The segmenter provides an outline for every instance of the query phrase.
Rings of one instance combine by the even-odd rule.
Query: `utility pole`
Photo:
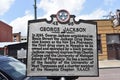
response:
[[[34,0],[34,15],[35,21],[37,18],[37,11],[36,0]]]

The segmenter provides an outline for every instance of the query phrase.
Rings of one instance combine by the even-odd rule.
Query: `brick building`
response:
[[[9,25],[1,21],[0,22],[0,42],[12,42],[12,27]]]
[[[97,22],[98,36],[98,41],[97,39],[98,47],[99,60],[103,60],[106,59],[111,60],[115,59],[120,60],[120,10],[117,10],[116,13],[115,18],[108,19],[104,20],[103,19],[97,20],[93,20],[93,21]]]
[[[17,33],[14,33],[12,34],[13,42],[21,42],[21,32]]]
[[[12,27],[9,25],[1,21],[0,22],[0,55],[3,55],[4,53],[4,48],[5,50],[4,45],[6,42],[12,42],[13,41],[12,38]]]
[[[114,28],[113,20],[109,20],[108,19],[104,20],[95,20],[96,23],[97,21],[98,36],[97,40],[98,46],[98,50],[99,60],[108,60],[106,59],[111,60],[116,59],[120,60],[120,25],[119,25],[115,27]]]

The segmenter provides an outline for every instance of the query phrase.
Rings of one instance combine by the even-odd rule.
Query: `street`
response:
[[[120,66],[119,68],[117,67],[115,68],[103,68],[99,69],[99,77],[80,77],[77,79],[75,80],[120,80]]]

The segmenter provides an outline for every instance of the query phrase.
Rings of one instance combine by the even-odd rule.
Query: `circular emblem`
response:
[[[68,12],[69,11],[64,10],[60,10],[60,12],[59,10],[56,16],[58,21],[63,23],[67,22],[70,18],[70,16]]]

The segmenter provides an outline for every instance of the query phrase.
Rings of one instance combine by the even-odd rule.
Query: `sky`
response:
[[[108,13],[112,12],[112,15],[115,15],[116,10],[120,8],[119,0],[36,0],[37,2],[37,19],[48,18],[46,19],[50,20],[50,15],[55,14],[60,10],[63,9],[67,10],[69,13],[76,16],[76,20],[81,19],[85,20],[102,19],[106,19],[109,17],[104,17],[110,14]],[[28,19],[29,20],[33,20],[34,18],[34,0],[0,0],[0,21],[2,21],[8,24],[13,27],[13,33],[16,33],[21,32],[22,37],[23,36],[27,36]]]

